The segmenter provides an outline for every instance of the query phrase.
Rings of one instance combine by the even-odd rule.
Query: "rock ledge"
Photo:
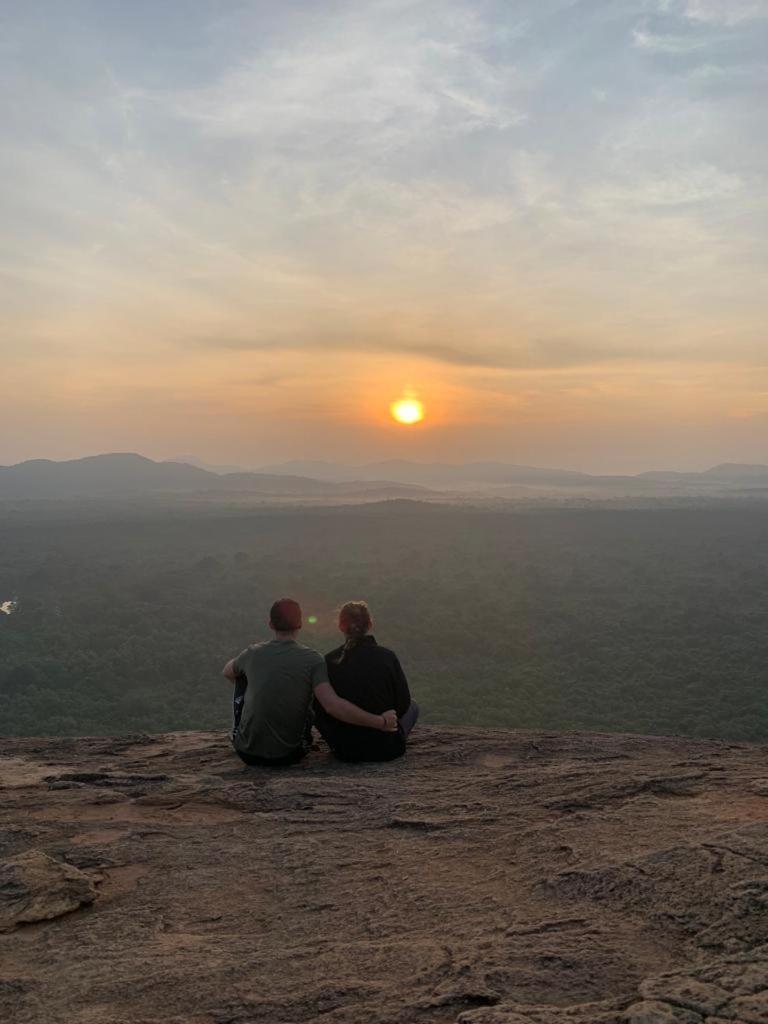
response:
[[[300,766],[282,771],[242,767],[219,734],[197,733],[63,740],[0,740],[0,1017],[18,1024],[296,1024],[421,1024],[426,1021],[484,1024],[768,1024],[768,749],[754,746],[664,738],[420,728],[402,762],[370,766],[341,765],[319,750]]]

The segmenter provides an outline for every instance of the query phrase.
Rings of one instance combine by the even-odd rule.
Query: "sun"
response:
[[[412,398],[405,398],[393,402],[390,406],[390,411],[393,418],[399,423],[406,425],[411,425],[420,422],[424,417],[424,408],[421,402]]]

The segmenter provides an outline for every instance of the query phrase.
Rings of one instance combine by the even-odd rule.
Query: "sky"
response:
[[[0,464],[122,450],[252,467],[292,459],[462,461],[485,459],[609,472],[704,468],[720,461],[768,462],[768,0],[168,0],[0,0]],[[406,394],[425,403],[422,424],[396,425],[388,405]]]

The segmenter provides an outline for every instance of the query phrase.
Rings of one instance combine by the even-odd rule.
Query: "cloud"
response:
[[[184,342],[184,346],[208,351],[308,353],[352,352],[361,355],[384,357],[406,357],[412,360],[425,360],[451,367],[505,371],[561,369],[629,362],[655,362],[697,357],[695,353],[658,341],[632,346],[619,342],[612,345],[598,340],[570,337],[542,337],[524,341],[507,339],[506,343],[490,349],[468,344],[465,337],[463,345],[453,345],[442,342],[401,340],[384,333],[367,335],[362,332],[323,337],[311,336],[286,339],[253,339],[209,336]]]
[[[757,345],[743,339],[762,330],[766,315],[765,143],[761,86],[764,5],[744,1],[640,0],[611,4],[547,0],[362,0],[358,3],[232,4],[213,16],[211,4],[162,5],[156,18],[141,9],[129,24],[97,0],[79,0],[77,19],[59,4],[4,41],[3,84],[9,87],[0,118],[8,143],[0,159],[5,198],[2,264],[10,350],[23,348],[30,381],[69,402],[66,380],[121,380],[130,368],[140,400],[142,376],[170,394],[180,374],[196,382],[196,397],[226,389],[223,373],[260,388],[258,408],[300,406],[301,389],[353,372],[380,388],[380,371],[398,380],[401,366],[429,381],[499,380],[509,393],[521,377],[534,389],[562,366],[580,380],[627,372],[639,377],[651,365],[719,356],[752,365]],[[49,352],[70,360],[67,375]],[[4,392],[28,393],[6,380]]]
[[[194,123],[200,131],[215,138],[256,140],[260,147],[278,148],[284,156],[321,155],[336,161],[353,152],[386,154],[429,138],[431,142],[485,130],[503,130],[525,122],[526,114],[518,104],[525,82],[514,66],[488,60],[485,52],[493,31],[468,5],[446,5],[439,21],[415,14],[420,8],[405,8],[394,21],[390,5],[369,7],[364,17],[348,17],[343,25],[330,16],[309,39],[295,39],[290,47],[274,49],[224,71],[217,79],[205,87],[155,95],[152,100],[167,108],[174,117]]]
[[[708,24],[732,26],[751,20],[768,18],[768,0],[685,0],[683,13],[690,20]]]
[[[701,165],[690,167],[673,167],[664,175],[644,176],[634,175],[625,182],[605,183],[588,191],[588,202],[594,206],[644,206],[653,207],[682,206],[716,201],[721,202],[732,199],[744,189],[744,182],[739,176],[710,165]]]
[[[710,41],[688,36],[676,35],[661,35],[653,34],[644,27],[635,27],[632,33],[633,43],[636,48],[650,52],[674,55],[688,54],[708,46]]]
[[[768,0],[657,0],[657,9],[663,14],[674,14],[704,25],[718,25],[730,27],[752,20],[768,18]]]

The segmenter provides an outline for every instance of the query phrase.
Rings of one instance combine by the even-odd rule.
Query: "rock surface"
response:
[[[68,740],[0,740],[0,861],[37,872],[39,908],[62,906],[61,885],[78,906],[99,893],[92,905],[47,921],[48,913],[5,918],[8,930],[0,935],[0,1020],[22,1024],[298,1024],[441,1024],[768,1024],[768,748],[680,739],[419,728],[405,760],[385,765],[343,766],[319,750],[296,768],[273,770],[241,766],[220,735],[197,733]]]
[[[37,850],[32,850],[0,863],[0,931],[12,929],[16,925],[51,919],[78,909],[81,905],[91,903],[96,897],[96,887],[93,880],[86,874],[73,866],[56,860]]]

